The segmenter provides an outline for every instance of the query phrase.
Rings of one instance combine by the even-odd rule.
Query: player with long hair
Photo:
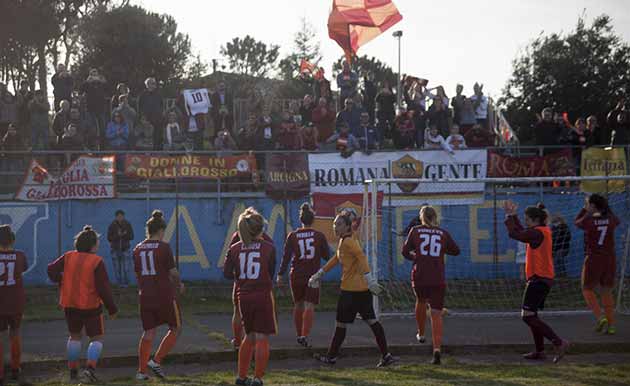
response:
[[[233,336],[231,343],[237,352],[244,337],[243,334],[243,327],[241,322],[238,302],[238,298],[236,295],[236,281],[233,286],[232,297],[233,304],[232,327]],[[233,234],[229,244],[230,248],[241,240],[237,229]],[[253,214],[259,212],[253,207],[248,207],[243,213]],[[263,232],[263,239],[273,245],[273,241],[270,236]]]
[[[161,366],[162,361],[174,347],[182,330],[181,311],[177,298],[177,293],[183,293],[184,288],[169,244],[163,241],[164,234],[167,226],[161,211],[155,210],[146,223],[146,239],[137,245],[133,250],[134,262],[134,269],[138,284],[140,309],[143,331],[139,344],[138,353],[139,360],[138,371],[136,375],[136,380],[148,380],[147,367],[159,378],[166,378]],[[167,323],[169,330],[161,341],[153,359],[149,359],[151,354],[157,327]]]
[[[101,354],[103,346],[102,339],[104,335],[104,322],[102,312],[102,304],[106,307],[111,319],[115,318],[118,310],[114,302],[110,283],[103,259],[96,254],[99,247],[99,236],[90,225],[86,225],[74,238],[75,250],[67,252],[48,265],[48,276],[53,282],[60,283],[60,305],[64,310],[70,336],[67,343],[67,355],[71,381],[77,381],[83,329],[90,340],[87,351],[87,360],[83,375],[89,382],[98,382],[95,372],[97,362]]]
[[[324,234],[312,228],[315,217],[315,214],[309,203],[303,203],[300,209],[300,219],[302,227],[290,233],[285,242],[283,258],[277,277],[277,282],[280,287],[283,283],[283,277],[291,261],[290,283],[294,306],[293,315],[297,338],[297,342],[304,347],[309,347],[308,337],[313,324],[315,306],[319,303],[320,294],[318,288],[312,288],[308,286],[308,279],[320,269],[320,261],[330,259],[328,243]]]
[[[26,300],[22,276],[28,267],[26,257],[23,252],[14,249],[15,235],[9,225],[0,225],[0,385],[4,385],[4,359],[3,352],[7,329],[9,331],[10,359],[11,380],[21,385],[21,337],[20,328]]]
[[[616,334],[614,308],[614,300],[612,292],[614,285],[616,273],[615,231],[620,222],[609,207],[607,199],[599,194],[592,194],[585,202],[584,208],[580,211],[575,220],[575,225],[584,231],[585,256],[582,275],[582,286],[584,299],[597,319],[596,331],[611,335]],[[595,290],[599,286],[601,300],[604,310],[603,316]]]
[[[352,223],[352,218],[349,212],[342,212],[334,218],[333,229],[339,240],[337,251],[334,257],[329,260],[326,265],[309,278],[309,286],[313,288],[319,288],[320,282],[325,273],[331,271],[336,265],[341,265],[342,272],[341,283],[341,292],[337,304],[336,329],[326,355],[316,354],[315,359],[327,364],[335,364],[342,344],[346,335],[346,325],[354,322],[356,315],[360,314],[362,318],[371,328],[381,353],[381,359],[376,367],[385,367],[399,360],[389,352],[385,332],[374,311],[372,294],[379,296],[383,289],[378,283],[377,279],[371,274],[367,258],[361,249],[357,241],[353,238]]]
[[[431,364],[441,364],[441,344],[443,332],[442,314],[446,288],[444,258],[446,254],[457,257],[460,253],[460,249],[448,232],[440,227],[437,213],[433,207],[424,206],[420,209],[419,216],[421,224],[412,228],[409,233],[403,247],[402,253],[405,258],[413,262],[411,277],[412,287],[416,296],[415,313],[418,333],[416,337],[420,344],[424,342],[424,331],[428,304],[431,309],[431,317],[433,352],[433,358]]]
[[[544,304],[553,284],[554,276],[551,229],[546,225],[548,214],[543,205],[531,206],[525,209],[525,222],[526,228],[521,225],[517,215],[517,205],[510,201],[505,201],[504,208],[506,215],[505,224],[511,238],[526,244],[526,258],[525,269],[527,282],[523,298],[521,315],[522,319],[530,328],[535,344],[535,351],[524,355],[525,360],[544,360],[546,356],[544,352],[544,337],[552,342],[556,350],[555,363],[559,362],[565,354],[570,344],[558,336],[553,329],[538,317],[538,311],[544,309]]]
[[[238,373],[235,385],[263,386],[263,379],[268,363],[270,351],[269,344],[269,335],[277,334],[277,324],[274,299],[272,289],[276,263],[276,252],[274,246],[263,238],[265,219],[258,213],[248,209],[239,216],[238,223],[239,241],[229,248],[224,267],[224,278],[235,281],[235,288],[240,317],[245,333],[245,337],[240,346],[238,358]],[[248,370],[255,350],[255,371],[253,379],[248,378]]]

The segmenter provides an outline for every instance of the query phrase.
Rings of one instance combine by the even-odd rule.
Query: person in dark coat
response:
[[[129,285],[129,273],[131,266],[130,241],[134,239],[134,234],[132,226],[125,218],[125,213],[121,210],[117,210],[115,214],[115,219],[110,225],[108,229],[108,241],[110,242],[112,261],[114,268],[114,275],[119,285],[124,286]]]
[[[551,220],[552,246],[552,251],[554,266],[556,277],[567,277],[567,259],[570,250],[571,236],[570,230],[564,218],[559,215],[554,215]]]

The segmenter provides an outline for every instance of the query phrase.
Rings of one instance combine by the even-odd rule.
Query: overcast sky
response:
[[[403,29],[402,72],[428,78],[433,86],[443,83],[449,95],[454,94],[455,83],[465,84],[465,93],[471,93],[475,80],[483,83],[487,95],[498,96],[511,73],[511,63],[516,54],[541,32],[559,32],[572,30],[579,16],[585,11],[588,21],[603,13],[611,15],[616,30],[626,41],[630,41],[630,0],[432,0],[393,0],[403,16],[403,21],[359,50],[359,55],[368,54],[397,68],[397,46],[391,34],[396,29]],[[281,57],[291,49],[293,36],[300,26],[302,16],[314,25],[321,43],[326,71],[330,74],[332,64],[343,52],[327,35],[327,18],[332,4],[330,0],[134,0],[154,12],[167,13],[175,17],[181,31],[190,35],[194,53],[199,53],[206,62],[220,58],[219,48],[234,37],[249,34],[259,40],[281,45]]]

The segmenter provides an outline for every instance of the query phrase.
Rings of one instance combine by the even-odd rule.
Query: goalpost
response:
[[[630,175],[614,176],[515,178],[485,178],[472,180],[374,179],[364,181],[362,225],[362,238],[372,271],[386,289],[384,295],[374,298],[376,313],[383,316],[396,315],[413,315],[415,298],[410,285],[411,262],[405,261],[400,252],[406,236],[403,231],[411,219],[418,216],[419,207],[426,202],[437,208],[442,227],[449,231],[462,250],[459,257],[445,256],[447,286],[445,306],[451,315],[473,316],[479,314],[509,315],[519,311],[524,283],[524,245],[509,238],[505,227],[503,205],[507,199],[518,203],[519,218],[523,221],[524,208],[542,201],[549,212],[558,249],[554,249],[555,282],[545,307],[546,313],[574,313],[587,311],[581,292],[581,272],[584,258],[583,231],[573,226],[575,217],[581,209],[588,194],[583,192],[581,186],[585,183],[598,183],[602,194],[608,197],[609,205],[621,222],[615,233],[617,265],[617,276],[615,292],[618,313],[630,314],[630,266],[628,262],[630,250]],[[450,184],[448,191],[457,191],[456,186],[465,183],[485,183],[485,192],[471,202],[460,204],[452,202],[446,205],[435,204],[436,194],[429,198],[421,195],[404,197],[410,204],[396,205],[397,198],[392,193],[392,186],[399,184],[437,184],[430,190],[438,192],[443,184]],[[570,234],[570,241],[567,237],[566,228]]]

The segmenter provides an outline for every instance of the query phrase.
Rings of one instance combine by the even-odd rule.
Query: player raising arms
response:
[[[328,243],[324,234],[311,228],[316,215],[308,203],[303,203],[300,209],[300,219],[302,227],[290,233],[285,242],[283,259],[278,273],[277,282],[279,286],[283,284],[283,277],[291,260],[292,264],[290,275],[291,290],[294,303],[294,309],[293,314],[297,337],[297,343],[305,347],[309,347],[308,336],[313,325],[314,311],[315,305],[319,304],[319,288],[312,288],[308,286],[308,279],[320,269],[320,259],[329,260],[329,250]]]
[[[21,340],[20,329],[25,301],[25,294],[22,276],[27,269],[27,259],[21,251],[14,251],[15,235],[9,225],[0,225],[0,232],[0,385],[4,385],[4,361],[3,350],[7,330],[9,331],[11,380],[21,384],[20,376],[21,354]]]
[[[277,325],[274,300],[272,291],[276,260],[276,254],[274,246],[263,239],[264,219],[259,213],[248,209],[239,216],[238,223],[238,230],[240,241],[233,245],[228,252],[224,267],[224,275],[226,279],[236,281],[236,297],[238,302],[240,315],[246,336],[241,345],[238,357],[238,374],[235,384],[242,385],[263,386],[262,379],[265,373],[269,358],[269,343],[268,336],[277,334]],[[255,349],[255,376],[253,380],[246,376],[253,356]]]
[[[180,307],[177,301],[177,292],[183,293],[184,287],[180,280],[180,276],[169,244],[162,241],[166,228],[166,224],[161,211],[155,210],[146,223],[146,239],[134,248],[134,268],[138,283],[140,307],[140,314],[144,331],[139,344],[139,365],[136,380],[149,380],[146,371],[147,365],[158,378],[165,378],[161,365],[163,359],[172,349],[175,345],[182,328]],[[156,327],[168,323],[169,330],[162,340],[152,360],[149,360],[152,349],[152,344],[156,334]]]
[[[232,297],[233,303],[232,330],[233,334],[233,338],[231,342],[234,348],[238,350],[243,339],[243,327],[241,322],[238,301],[236,294],[236,281],[233,287]],[[238,231],[233,233],[230,242],[230,248],[241,240]],[[256,209],[252,207],[248,207],[243,213],[249,214],[258,213]],[[265,233],[263,233],[263,239],[273,245],[273,240]]]
[[[403,247],[402,254],[407,259],[414,262],[411,274],[412,287],[416,295],[415,311],[418,330],[417,339],[420,343],[424,343],[424,333],[427,303],[431,309],[431,316],[433,351],[432,364],[441,364],[441,344],[443,331],[442,314],[446,288],[444,258],[446,254],[457,257],[460,253],[460,249],[451,236],[447,231],[439,227],[438,217],[435,209],[429,206],[424,206],[420,209],[419,216],[421,225],[413,227],[410,231]]]
[[[309,286],[313,288],[319,288],[320,282],[325,273],[333,269],[336,265],[340,264],[342,269],[341,286],[341,292],[337,304],[336,329],[327,353],[326,355],[316,354],[315,359],[327,364],[336,364],[339,350],[346,336],[346,325],[353,323],[358,313],[371,328],[382,355],[377,367],[385,367],[395,362],[399,359],[389,353],[384,329],[377,319],[373,306],[372,294],[378,295],[382,292],[382,288],[370,272],[367,258],[361,249],[358,243],[352,236],[352,220],[350,212],[342,211],[335,219],[333,225],[334,231],[339,240],[337,251],[335,256],[329,260],[327,264],[309,279]]]
[[[87,224],[75,237],[74,242],[75,250],[66,253],[48,265],[48,276],[54,282],[60,283],[60,305],[63,307],[70,336],[67,345],[67,355],[71,381],[76,381],[78,377],[78,370],[83,328],[90,341],[87,351],[87,366],[82,374],[91,382],[99,382],[94,372],[103,347],[102,340],[104,333],[104,324],[102,312],[102,303],[106,307],[111,319],[115,318],[118,311],[113,299],[110,283],[102,257],[96,255],[99,245],[99,235]]]
[[[531,206],[525,209],[525,222],[527,229],[522,226],[517,216],[517,205],[510,201],[506,201],[504,207],[506,214],[505,224],[511,238],[526,243],[526,258],[525,267],[527,284],[524,292],[521,315],[523,320],[530,327],[535,344],[535,351],[524,355],[524,359],[535,360],[545,360],[544,345],[544,338],[550,340],[556,349],[555,364],[563,357],[569,347],[569,343],[558,336],[551,327],[542,321],[538,316],[538,311],[544,308],[544,302],[550,291],[554,277],[554,269],[552,255],[552,240],[550,228],[546,225],[547,213],[543,205]]]
[[[606,198],[598,194],[593,194],[586,200],[584,208],[580,211],[575,220],[575,225],[584,230],[585,256],[582,277],[583,294],[587,304],[597,319],[596,331],[611,334],[616,334],[614,323],[614,301],[612,293],[616,272],[615,239],[615,231],[620,222],[610,209]],[[605,316],[601,314],[601,309],[595,291],[599,285],[601,302],[604,307]]]

